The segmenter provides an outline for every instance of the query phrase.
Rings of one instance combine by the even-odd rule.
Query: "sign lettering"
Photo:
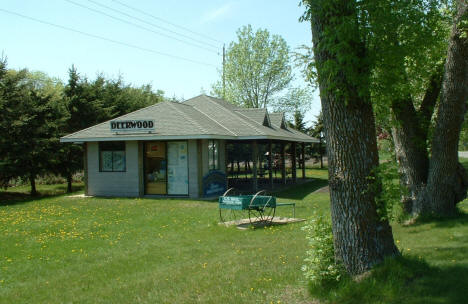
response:
[[[126,120],[118,121],[120,120],[110,121],[110,128],[112,132],[150,132],[155,130],[154,121],[155,120]]]
[[[226,190],[227,186],[227,182],[226,175],[221,171],[216,171],[218,170],[214,171],[211,171],[203,177],[202,185],[203,191],[203,195],[206,197],[210,197],[222,195]]]

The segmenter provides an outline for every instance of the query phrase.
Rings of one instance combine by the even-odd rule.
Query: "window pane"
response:
[[[212,170],[214,169],[213,155],[214,151],[214,142],[211,140],[209,140],[208,143],[208,161],[209,169]]]
[[[113,171],[125,171],[125,152],[123,151],[114,151],[113,154]]]
[[[100,142],[100,150],[105,151],[125,151],[125,142],[121,141],[117,142]]]
[[[213,166],[214,168],[212,169],[219,169],[218,160],[218,141],[214,141],[213,148],[213,162],[214,162]]]
[[[112,155],[112,151],[101,151],[101,170],[104,171],[112,171],[113,166]]]

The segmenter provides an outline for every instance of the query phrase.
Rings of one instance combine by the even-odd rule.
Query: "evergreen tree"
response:
[[[3,185],[7,184],[10,178],[21,177],[29,180],[31,185],[31,194],[36,196],[36,177],[50,171],[53,167],[59,139],[59,132],[65,112],[55,94],[48,92],[43,85],[26,70],[15,71],[2,72],[2,83],[6,85],[2,91],[2,106],[3,110],[0,119],[0,132],[2,136],[0,142],[0,159],[2,159],[1,167]],[[3,69],[6,69],[6,62],[3,62]]]
[[[68,134],[84,129],[111,117],[110,109],[104,107],[102,102],[103,96],[102,92],[105,81],[103,77],[98,77],[92,84],[88,83],[87,79],[82,79],[74,66],[69,69],[69,79],[67,84],[64,89],[63,103],[66,107],[68,114],[67,119],[61,131],[62,136]],[[73,175],[78,171],[83,169],[83,146],[71,143],[62,143],[60,150],[60,156],[54,171],[66,178],[67,182],[67,192],[72,192],[72,187]]]

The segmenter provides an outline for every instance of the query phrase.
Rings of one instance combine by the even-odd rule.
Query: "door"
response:
[[[149,142],[145,144],[145,170],[144,168],[145,176],[145,188],[146,194],[156,194],[163,195],[167,194],[167,172],[166,149],[166,142]]]
[[[167,174],[168,182],[167,187],[169,195],[188,195],[188,164],[187,141],[178,141],[176,142],[167,142],[167,155],[168,161]]]

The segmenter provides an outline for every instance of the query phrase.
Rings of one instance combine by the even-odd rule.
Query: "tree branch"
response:
[[[426,130],[429,126],[431,118],[433,114],[438,97],[439,97],[442,83],[443,73],[443,64],[439,64],[435,72],[431,77],[429,84],[426,90],[425,94],[418,112],[421,127]]]

